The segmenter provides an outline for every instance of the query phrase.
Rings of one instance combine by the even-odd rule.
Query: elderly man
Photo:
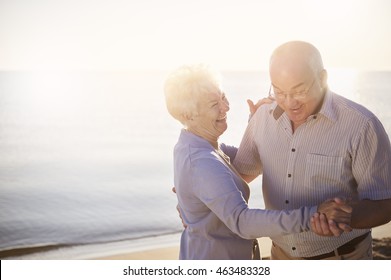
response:
[[[331,197],[347,197],[353,209],[351,226],[355,229],[338,237],[332,236],[320,236],[312,232],[294,233],[289,235],[272,237],[273,242],[271,259],[372,259],[372,252],[370,228],[387,223],[391,218],[391,149],[389,139],[382,125],[375,115],[362,106],[330,91],[327,84],[327,73],[323,66],[321,55],[313,45],[300,41],[292,41],[279,46],[273,53],[270,60],[270,76],[271,80],[270,95],[274,96],[276,102],[271,105],[261,106],[250,120],[234,162],[236,168],[248,182],[262,173],[263,193],[266,209],[293,209],[306,205],[313,205]],[[329,229],[316,221],[315,226],[318,230],[318,234],[329,235]]]

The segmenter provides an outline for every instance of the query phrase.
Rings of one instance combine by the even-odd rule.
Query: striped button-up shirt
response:
[[[308,205],[317,205],[329,198],[340,197],[377,200],[391,198],[391,151],[389,139],[381,123],[372,113],[362,106],[334,93],[327,91],[321,110],[317,114],[309,116],[306,122],[297,128],[293,133],[291,123],[285,112],[275,104],[261,106],[249,122],[235,159],[234,164],[240,173],[250,175],[262,174],[262,183],[263,193],[266,209],[293,209]],[[273,236],[272,240],[285,251],[295,257],[309,257],[327,253],[333,250],[354,238],[368,231],[362,229],[343,234],[339,237],[329,237],[319,236],[311,232],[306,232],[281,236]]]

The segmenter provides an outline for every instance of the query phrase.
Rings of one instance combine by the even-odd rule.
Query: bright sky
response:
[[[268,66],[268,59],[273,49],[281,43],[291,40],[306,40],[317,46],[323,55],[326,68],[354,68],[362,70],[391,70],[391,1],[387,0],[199,0],[33,0],[0,0],[0,70],[16,70],[37,69],[41,70],[62,69],[130,70],[141,69],[172,69],[184,63],[206,62],[222,70],[265,70]]]

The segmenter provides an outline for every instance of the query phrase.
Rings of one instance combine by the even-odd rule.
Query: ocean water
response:
[[[181,231],[182,226],[175,208],[177,200],[172,192],[172,149],[176,142],[181,126],[166,111],[163,95],[163,85],[167,72],[0,72],[0,251],[22,248],[56,245],[83,245],[138,240],[138,247],[145,240],[160,236],[174,236]],[[391,72],[361,72],[342,70],[334,70],[329,72],[329,84],[331,89],[362,104],[374,112],[382,122],[387,132],[391,136]],[[228,117],[229,129],[220,139],[225,143],[238,145],[247,123],[248,113],[246,98],[255,99],[266,96],[269,85],[268,75],[264,72],[223,72],[224,89],[230,102],[230,111]],[[263,207],[260,178],[251,184],[252,192],[250,207]]]

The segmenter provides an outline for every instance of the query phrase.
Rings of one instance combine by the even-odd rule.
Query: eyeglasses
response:
[[[315,82],[315,78],[307,90],[295,92],[290,94],[282,92],[283,91],[277,92],[275,92],[274,89],[273,85],[271,83],[269,90],[269,97],[273,97],[278,100],[281,101],[285,101],[288,95],[290,95],[290,97],[296,100],[304,100],[308,95],[311,89]]]

